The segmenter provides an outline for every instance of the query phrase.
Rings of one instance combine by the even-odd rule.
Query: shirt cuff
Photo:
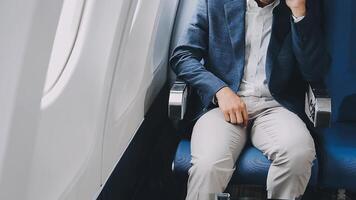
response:
[[[217,106],[218,104],[216,96],[214,94],[213,100],[212,98],[212,103]]]
[[[304,19],[305,16],[295,17],[297,16],[292,15],[293,19],[294,19],[294,23],[297,23]]]

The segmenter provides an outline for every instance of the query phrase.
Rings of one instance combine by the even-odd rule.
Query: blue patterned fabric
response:
[[[331,63],[329,76],[327,82],[333,102],[333,121],[342,122],[356,122],[356,42],[356,0],[344,0],[340,1],[330,0],[324,0],[324,17],[326,40],[331,57],[332,62]]]
[[[319,131],[317,143],[319,143],[320,182],[321,186],[335,189],[342,188],[356,190],[356,0],[344,0],[340,1],[330,0],[324,0],[324,17],[325,27],[327,35],[326,39],[332,60],[330,72],[327,82],[332,100],[332,113],[333,123],[331,128],[326,129]]]
[[[332,127],[324,130],[320,132],[318,137],[319,144],[319,161],[321,165],[320,174],[320,185],[324,187],[333,188],[343,188],[350,189],[356,191],[356,123],[335,123]]]

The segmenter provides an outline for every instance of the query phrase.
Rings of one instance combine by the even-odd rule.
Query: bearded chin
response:
[[[255,0],[260,4],[258,5],[265,6],[275,1],[276,0]]]

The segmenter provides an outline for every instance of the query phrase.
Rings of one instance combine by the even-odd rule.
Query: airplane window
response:
[[[49,63],[44,90],[44,94],[48,93],[55,85],[65,68],[67,63],[70,58],[73,48],[74,48],[81,20],[85,2],[85,0],[75,0],[77,1],[69,0],[64,0],[55,38]]]

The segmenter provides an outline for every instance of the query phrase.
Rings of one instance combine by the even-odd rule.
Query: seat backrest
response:
[[[171,55],[173,50],[176,46],[185,29],[188,25],[195,10],[198,0],[180,0],[178,9],[176,15],[174,27],[171,39],[170,51],[170,55]],[[175,74],[170,70],[169,78],[169,82],[172,83],[176,78]]]
[[[195,10],[198,0],[180,0],[179,5],[176,16],[174,28],[171,40],[171,47],[170,52],[172,52],[174,48],[177,44],[184,30],[187,26]]]
[[[341,122],[350,121],[356,122],[356,0],[344,0],[340,1],[330,0],[323,0],[324,15],[324,19],[326,35],[326,41],[328,45],[332,60],[330,72],[327,82],[333,102],[333,121]]]

